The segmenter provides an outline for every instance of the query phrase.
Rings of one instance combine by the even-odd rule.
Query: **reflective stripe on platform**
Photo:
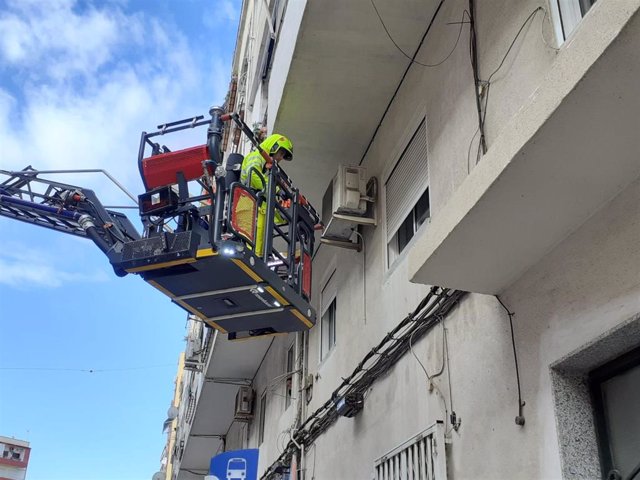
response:
[[[291,304],[283,297],[272,287],[267,285],[266,290],[266,291],[270,293],[281,305],[285,306]]]
[[[308,328],[312,328],[314,325],[309,319],[302,314],[299,310],[295,309],[291,309],[291,313],[301,320]]]
[[[248,275],[254,280],[258,282],[262,282],[264,280],[249,267],[240,260],[235,258],[230,259]]]

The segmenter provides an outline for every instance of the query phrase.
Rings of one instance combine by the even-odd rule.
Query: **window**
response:
[[[287,375],[285,382],[285,410],[290,406],[292,397],[293,379],[293,375]],[[285,373],[289,373],[294,371],[295,365],[294,367],[295,344],[292,344],[287,352],[286,365],[286,369]]]
[[[392,253],[390,256],[390,263],[403,251],[418,229],[430,216],[429,201],[429,191],[427,188],[414,207],[405,219],[390,243],[390,249]]]
[[[637,407],[640,396],[640,347],[633,351],[591,372],[589,376],[589,380],[594,408],[596,429],[601,460],[602,472],[606,478],[614,478],[611,472],[615,470],[624,478],[633,478],[632,472],[640,471],[640,458],[638,454],[640,450],[640,411]]]
[[[446,469],[445,442],[444,436],[445,430],[443,422],[438,422],[422,432],[414,436],[399,446],[377,459],[374,464],[377,479],[399,480],[409,478],[417,480],[447,480]]]
[[[640,460],[637,454],[640,449],[640,411],[637,407],[637,399],[640,394],[640,351],[638,339],[640,330],[640,315],[636,315],[562,358],[550,366],[562,471],[562,478],[598,478],[627,479]]]
[[[426,134],[426,122],[423,120],[409,141],[385,183],[387,236],[388,250],[388,264],[391,265],[406,246],[419,228],[430,216],[430,212]]]
[[[322,316],[322,358],[325,359],[327,355],[333,348],[336,342],[336,301],[335,297]]]
[[[258,438],[258,445],[262,444],[264,440],[265,427],[266,411],[266,406],[267,394],[266,390],[261,396],[260,403],[259,425]]]
[[[577,26],[591,7],[595,4],[596,0],[551,0],[552,8],[556,14],[555,25],[556,34],[560,43],[564,42]]]
[[[333,271],[326,282],[321,293],[321,307],[320,311],[321,315],[320,328],[320,360],[323,361],[336,345],[336,319],[337,305],[336,301],[337,293],[337,279],[336,270]]]

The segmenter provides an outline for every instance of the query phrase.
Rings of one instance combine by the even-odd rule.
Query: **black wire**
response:
[[[474,93],[480,136],[479,144],[482,146],[483,152],[487,152],[484,126],[482,119],[482,108],[479,88],[477,87],[480,85],[478,59],[477,40],[476,42],[477,37],[475,25],[475,7],[474,0],[469,0],[470,22],[469,47],[469,54],[473,77]]]
[[[358,165],[362,165],[363,162],[385,118],[407,75],[413,64],[411,61],[407,66],[393,94],[384,111],[378,124],[375,129],[373,134],[361,158]],[[422,47],[423,44],[440,10],[445,0],[441,0],[431,20],[428,25],[426,30],[421,39],[411,60],[413,61]]]
[[[502,67],[508,56],[515,44],[518,38],[524,29],[527,24],[534,18],[538,11],[544,10],[544,7],[539,6],[529,14],[527,18],[521,26],[516,35],[513,39],[511,43],[497,68],[491,73],[486,81],[486,92],[484,110],[482,120],[482,128],[484,128],[488,107],[488,103],[491,84],[491,81],[493,77]]]
[[[502,67],[521,33],[532,18],[534,18],[538,11],[545,10],[541,5],[531,12],[521,26],[510,44],[499,65],[489,76],[487,80],[483,82],[486,86],[486,90],[484,102],[484,106],[480,122],[479,129],[484,136],[484,128],[486,120],[491,83],[493,77]],[[470,153],[473,142],[477,134],[477,130],[470,143],[468,151],[467,161],[468,167],[469,165]],[[478,163],[480,154],[480,145],[476,157],[476,164]],[[475,37],[475,28],[473,28],[472,37]],[[470,40],[470,55],[472,51],[472,46]]]
[[[373,348],[360,362],[349,377],[343,379],[342,384],[335,390],[327,401],[310,415],[298,428],[293,437],[299,444],[310,445],[339,418],[335,406],[334,399],[353,393],[364,394],[372,384],[394,366],[402,356],[410,350],[410,342],[423,336],[449,313],[466,293],[433,287],[427,296],[423,299],[415,310],[406,317]],[[291,440],[287,445],[285,450],[263,475],[262,479],[270,478],[274,468],[293,454],[297,448]],[[366,363],[371,360],[372,364],[365,368]]]
[[[454,420],[456,416],[454,407],[452,391],[451,372],[451,368],[449,356],[448,338],[446,333],[446,329],[443,325],[444,345],[446,353],[447,372],[449,392],[449,400],[451,416],[449,420],[452,425],[452,428],[457,431],[460,425],[460,421]]]
[[[513,39],[502,60],[498,66],[489,76],[486,83],[490,83],[493,76],[500,70],[519,36],[527,24],[535,15],[539,11],[544,10],[543,6],[538,6],[535,10],[531,12],[527,18],[521,26],[516,35]]]
[[[516,348],[512,317],[516,314],[510,311],[502,301],[497,294],[495,297],[508,314],[510,326],[511,335],[514,357],[516,373],[517,384],[518,394],[518,414],[521,415],[522,411],[523,404],[521,394],[520,377],[519,373],[518,360]]]
[[[639,473],[640,475],[640,462],[631,472],[625,480],[632,480],[638,476]]]
[[[480,126],[478,126],[469,144],[467,158],[468,175],[470,172],[470,158],[471,148],[476,137],[480,129]],[[477,164],[477,159],[476,162]]]
[[[420,62],[411,57],[399,46],[390,33],[377,8],[373,0],[370,0],[377,16],[385,32],[390,40],[399,52],[413,63],[426,67],[436,67],[442,65],[445,61],[449,59],[454,52],[459,42],[464,24],[464,17],[466,13],[469,17],[467,10],[463,10],[462,18],[460,22],[460,26],[456,41],[453,47],[447,56],[439,62],[434,64],[428,64]]]
[[[69,368],[43,367],[0,367],[0,371],[68,371],[88,373],[116,372],[121,371],[144,370],[148,369],[170,367],[175,367],[175,364],[165,364],[163,365],[158,365],[134,367],[113,368],[105,369],[91,369]]]

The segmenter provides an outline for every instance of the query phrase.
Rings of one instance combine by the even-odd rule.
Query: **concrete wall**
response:
[[[558,440],[557,420],[572,414],[555,402],[550,366],[627,321],[640,311],[640,210],[640,185],[637,181],[558,246],[505,292],[502,299],[513,312],[526,423],[522,428],[513,422],[518,410],[516,377],[508,316],[494,297],[471,294],[444,321],[413,347],[430,374],[445,366],[431,393],[424,373],[413,355],[406,355],[388,374],[373,385],[366,398],[364,410],[354,419],[341,418],[306,451],[307,479],[371,479],[374,459],[438,420],[445,420],[453,408],[462,423],[456,432],[447,425],[451,443],[447,448],[449,479],[561,478],[587,478],[595,472],[579,454],[572,460]],[[320,330],[317,326],[309,334],[306,362],[314,380],[312,400],[305,407],[310,413],[324,403],[365,354],[419,303],[429,287],[408,283],[406,253],[391,266],[387,266],[385,222],[377,227],[363,229],[365,248],[363,254],[322,245],[314,261],[314,301],[316,310],[324,280],[334,269],[339,288],[337,299],[337,344],[325,360],[319,359]],[[363,163],[382,184],[422,117],[426,114],[432,214],[435,218],[475,164],[478,137],[471,143],[478,123],[468,50],[468,28],[464,27],[457,50],[438,68],[412,67]],[[555,44],[549,18],[540,10],[521,34],[500,71],[493,76],[486,125],[488,147],[541,82],[557,54],[542,41]],[[478,2],[477,23],[480,75],[485,80],[496,69],[521,25],[540,2],[506,1]],[[295,417],[295,406],[284,411],[284,398],[268,394],[265,441],[261,446],[261,467],[268,467],[278,456]],[[447,1],[419,59],[432,64],[447,56],[456,39],[458,26],[445,23],[460,21],[467,1]],[[286,350],[294,338],[277,336],[255,379],[256,403],[275,377],[284,373]],[[254,421],[249,427],[248,444],[257,446],[258,408]],[[269,111],[273,111],[282,78],[274,82],[275,99],[269,98]],[[620,354],[627,347],[620,346],[612,355]],[[443,342],[444,328],[447,333],[447,350]],[[379,218],[384,218],[384,207],[380,205]]]
[[[640,182],[635,182],[507,291],[502,299],[515,314],[514,327],[520,367],[525,426],[518,427],[513,420],[518,413],[516,380],[508,317],[494,297],[471,294],[446,321],[449,360],[443,373],[436,381],[449,411],[451,407],[448,380],[450,374],[454,409],[462,421],[459,431],[452,431],[448,457],[450,478],[460,479],[473,478],[558,478],[562,477],[561,456],[556,423],[567,417],[576,422],[581,413],[554,406],[551,366],[574,351],[600,337],[605,337],[640,311],[640,250],[637,240],[640,236]],[[437,390],[429,393],[426,379],[415,359],[408,354],[394,368],[390,374],[375,384],[366,399],[364,410],[354,419],[341,419],[316,442],[315,478],[370,478],[374,459],[440,418],[445,419],[443,402]],[[324,402],[343,376],[348,374],[367,348],[367,335],[376,324],[379,339],[389,327],[383,317],[369,315],[366,328],[357,317],[347,317],[348,308],[338,306],[338,343],[335,351],[324,364],[315,369],[321,377],[315,385],[312,407]],[[436,327],[425,339],[415,345],[415,352],[430,373],[437,371],[443,362],[442,328]],[[565,469],[566,478],[593,478],[595,472],[583,468],[588,459],[581,456]],[[629,345],[609,348],[608,355],[597,360],[592,366],[601,364],[625,352]],[[313,372],[314,346],[315,330],[311,335],[310,362]],[[628,331],[640,333],[640,322],[636,321]],[[314,451],[310,449],[307,468],[312,468]]]

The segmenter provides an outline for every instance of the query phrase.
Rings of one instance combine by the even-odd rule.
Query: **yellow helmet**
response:
[[[291,141],[286,137],[280,134],[272,134],[263,141],[260,145],[262,149],[269,153],[269,155],[274,155],[278,150],[283,149],[285,152],[284,160],[293,160],[293,146]]]

